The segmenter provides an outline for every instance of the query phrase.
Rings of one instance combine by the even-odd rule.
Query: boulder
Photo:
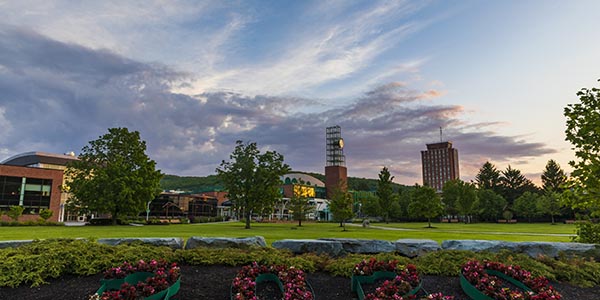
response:
[[[497,252],[503,250],[517,251],[516,243],[502,241],[486,240],[447,240],[442,242],[442,249],[447,250],[464,250],[478,252],[484,251]]]
[[[184,249],[193,249],[198,247],[221,248],[229,248],[248,249],[254,247],[266,247],[266,242],[263,236],[256,236],[254,237],[237,238],[215,237],[192,237],[188,239]]]
[[[411,258],[423,255],[429,252],[441,250],[441,247],[436,241],[428,239],[400,239],[395,242],[395,247],[396,251],[400,254]]]
[[[167,246],[174,249],[183,249],[183,238],[104,238],[96,240],[98,243],[103,244],[114,246],[121,244],[127,243],[138,242],[138,241],[146,244],[150,244],[156,246]]]
[[[582,256],[593,255],[595,256],[598,252],[595,244],[574,243],[554,242],[519,242],[514,244],[516,245],[516,252],[523,253],[535,258],[541,255],[554,258],[558,257],[559,253],[562,252],[568,255],[578,255]]]
[[[345,252],[354,253],[363,253],[367,254],[387,252],[395,252],[395,247],[391,242],[382,240],[370,240],[358,239],[336,238],[322,238],[318,240],[333,241],[341,243],[342,247]]]
[[[326,254],[333,257],[341,255],[345,253],[342,243],[338,241],[323,240],[307,239],[286,239],[273,242],[271,247],[278,249],[287,249],[297,254],[306,253]]]
[[[15,248],[23,245],[32,243],[34,241],[32,240],[9,240],[7,241],[0,241],[0,249],[9,248]]]

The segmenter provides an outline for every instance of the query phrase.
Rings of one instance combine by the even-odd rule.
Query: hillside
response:
[[[160,180],[160,185],[163,190],[180,190],[197,192],[223,189],[223,185],[218,179],[216,175],[211,175],[204,177],[184,176],[170,175],[166,175]],[[348,180],[348,184],[349,190],[364,191],[376,191],[378,179],[369,179],[365,178],[349,177]],[[294,173],[302,173],[310,175],[324,182],[326,177],[322,174],[309,172],[291,171]],[[394,189],[397,190],[405,186],[394,183]]]

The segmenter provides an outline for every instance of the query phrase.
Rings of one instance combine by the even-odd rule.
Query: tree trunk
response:
[[[298,226],[301,227],[302,226],[301,221],[302,223],[302,219],[297,220],[299,221]]]
[[[346,231],[345,222],[342,221],[343,227],[343,231]]]
[[[115,210],[114,212],[113,210],[112,217],[112,225],[117,225],[118,216],[118,212]]]
[[[551,215],[552,223],[550,224],[555,225],[554,215]]]
[[[249,212],[247,213],[246,214],[246,218],[245,218],[246,220],[245,229],[250,229],[251,227],[250,228],[250,223],[251,213]]]
[[[339,228],[340,227],[345,227],[343,223],[343,220],[342,222],[341,220]]]
[[[429,223],[428,228],[432,228],[430,218],[428,218],[428,225]]]

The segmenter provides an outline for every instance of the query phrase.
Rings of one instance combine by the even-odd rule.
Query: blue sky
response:
[[[429,143],[439,140],[439,127],[444,127],[444,139],[450,139],[459,151],[462,180],[471,180],[487,159],[503,170],[509,165],[522,171],[536,183],[548,159],[555,159],[566,170],[573,154],[564,138],[563,107],[577,101],[575,94],[580,88],[595,86],[600,75],[600,42],[598,36],[600,2],[594,1],[82,1],[0,1],[0,160],[24,151],[58,152],[79,151],[86,143],[105,133],[108,127],[124,126],[139,131],[148,144],[148,153],[164,173],[202,176],[212,174],[221,160],[228,158],[236,140],[255,141],[263,148],[281,152],[295,170],[322,172],[325,159],[324,127],[340,124],[345,138],[349,176],[376,178],[381,166],[388,166],[398,182],[408,184],[421,183],[420,151]]]

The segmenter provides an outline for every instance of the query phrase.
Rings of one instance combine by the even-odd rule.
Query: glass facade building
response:
[[[8,210],[10,206],[21,206],[25,207],[24,214],[37,214],[42,208],[50,208],[52,185],[52,179],[29,178],[25,177],[7,176],[0,176],[0,210]]]

